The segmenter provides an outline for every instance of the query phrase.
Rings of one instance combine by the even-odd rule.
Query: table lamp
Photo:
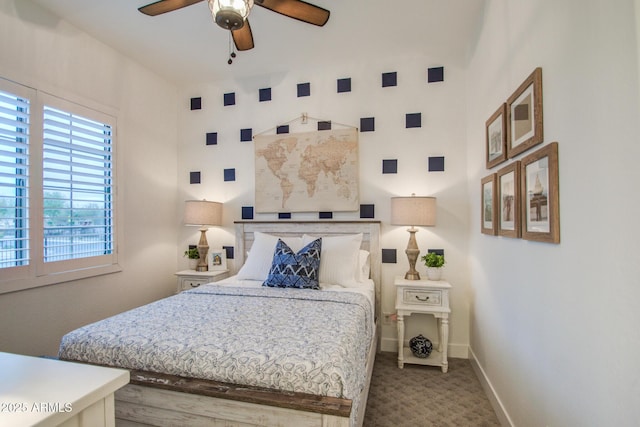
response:
[[[203,200],[189,200],[185,202],[184,220],[183,221],[185,225],[199,226],[201,234],[197,247],[199,255],[199,261],[195,271],[208,271],[207,255],[209,248],[206,236],[206,232],[210,226],[220,226],[222,223],[222,203]]]
[[[410,280],[419,280],[420,276],[415,266],[420,251],[417,245],[415,234],[418,230],[414,226],[435,226],[436,220],[436,197],[416,197],[414,193],[409,197],[391,197],[391,225],[408,225],[412,227],[406,230],[411,234],[406,251],[409,263],[409,270],[405,275],[405,279]]]

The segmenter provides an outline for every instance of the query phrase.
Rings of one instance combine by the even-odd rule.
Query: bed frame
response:
[[[178,425],[242,427],[257,426],[336,427],[349,427],[352,408],[352,400],[301,393],[276,391],[268,389],[133,370],[130,384],[115,393],[116,425],[125,427],[146,425],[161,426],[174,426]],[[304,234],[323,236],[363,233],[362,249],[370,251],[371,277],[375,283],[376,302],[375,307],[376,326],[367,361],[367,383],[361,394],[360,407],[355,417],[357,426],[362,427],[373,366],[380,336],[381,258],[379,221],[282,221],[274,222],[252,221],[237,221],[235,225],[236,240],[233,273],[237,272],[244,262],[246,254],[253,242],[256,231],[281,235],[298,236]]]

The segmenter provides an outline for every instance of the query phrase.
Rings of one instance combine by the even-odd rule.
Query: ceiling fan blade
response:
[[[236,48],[240,51],[244,51],[252,49],[254,47],[254,43],[251,29],[248,20],[245,20],[244,25],[239,29],[232,31],[232,35]]]
[[[254,0],[254,4],[258,5],[284,15],[304,22],[319,26],[323,26],[329,19],[330,11],[320,7],[311,4],[301,0]]]
[[[154,16],[169,12],[188,6],[189,6],[200,2],[204,0],[162,0],[143,6],[138,9],[141,13],[151,16]]]

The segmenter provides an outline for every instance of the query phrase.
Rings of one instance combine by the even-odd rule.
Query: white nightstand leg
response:
[[[448,371],[448,358],[447,354],[448,344],[448,316],[446,316],[441,319],[441,344],[442,350],[441,348],[442,356],[442,372],[445,373]]]
[[[438,341],[438,345],[437,350],[440,352],[442,352],[442,342],[443,338],[442,335],[442,320],[440,317],[436,317],[437,325]]]
[[[404,321],[402,315],[397,315],[398,349],[398,367],[402,369],[404,364],[404,335]]]

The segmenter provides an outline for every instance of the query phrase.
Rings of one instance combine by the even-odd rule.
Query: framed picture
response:
[[[520,225],[521,221],[520,208],[520,193],[521,189],[520,182],[520,161],[515,161],[509,165],[498,170],[496,174],[498,205],[498,215],[497,224],[498,234],[502,236],[515,238],[520,237]]]
[[[522,234],[523,239],[552,243],[560,243],[559,222],[559,192],[558,169],[558,142],[553,142],[525,157],[521,160],[522,192],[523,197],[522,202],[523,217]]]
[[[214,249],[210,249],[207,256],[208,270],[211,271],[227,270],[226,254],[226,250],[221,248],[216,248]]]
[[[534,146],[543,142],[543,113],[542,90],[542,69],[537,67],[534,71],[507,100],[507,157],[512,158]]]
[[[503,103],[499,109],[486,121],[486,168],[489,169],[507,160],[507,124],[506,103]]]
[[[481,179],[481,232],[490,235],[497,235],[497,222],[496,218],[497,212],[496,183],[496,174],[492,174]]]

